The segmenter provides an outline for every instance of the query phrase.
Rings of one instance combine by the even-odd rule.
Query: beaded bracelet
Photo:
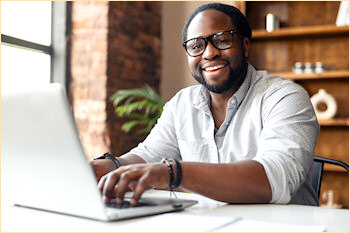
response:
[[[169,186],[172,192],[172,190],[171,186],[172,186],[174,182],[174,173],[171,165],[169,161],[165,158],[164,157],[161,161],[162,163],[166,163],[168,167],[170,178]]]
[[[175,181],[174,183],[170,185],[170,188],[174,189],[180,186],[182,178],[182,170],[181,165],[179,161],[175,159],[171,159],[170,161],[173,161],[175,165],[176,171],[176,175],[177,175],[176,179],[176,183]]]

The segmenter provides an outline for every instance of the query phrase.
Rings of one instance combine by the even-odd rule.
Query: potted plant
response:
[[[110,98],[112,102],[115,109],[116,114],[120,117],[126,118],[129,120],[122,125],[122,130],[126,132],[130,132],[135,126],[141,126],[142,128],[136,132],[139,134],[149,133],[156,123],[162,112],[165,101],[152,87],[147,84],[140,88],[129,89],[119,90],[114,93]]]

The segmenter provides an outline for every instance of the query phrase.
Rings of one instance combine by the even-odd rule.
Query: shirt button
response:
[[[231,103],[234,104],[235,104],[235,100],[231,100]]]

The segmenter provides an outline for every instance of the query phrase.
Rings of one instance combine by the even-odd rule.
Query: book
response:
[[[338,12],[336,22],[337,27],[349,25],[349,2],[347,1],[341,1]]]

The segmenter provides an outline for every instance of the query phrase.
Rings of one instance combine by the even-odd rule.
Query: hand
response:
[[[117,203],[122,203],[124,199],[124,193],[131,190],[134,192],[132,198],[130,202],[131,205],[136,205],[142,194],[145,191],[152,188],[164,188],[169,185],[170,177],[168,169],[166,163],[153,163],[149,164],[134,164],[121,167],[103,176],[100,180],[98,186],[101,191],[103,196],[104,202],[108,203],[112,197],[117,197]]]
[[[94,171],[97,181],[99,181],[102,176],[116,169],[116,166],[112,160],[108,159],[99,159],[97,160],[91,160],[90,163]]]

